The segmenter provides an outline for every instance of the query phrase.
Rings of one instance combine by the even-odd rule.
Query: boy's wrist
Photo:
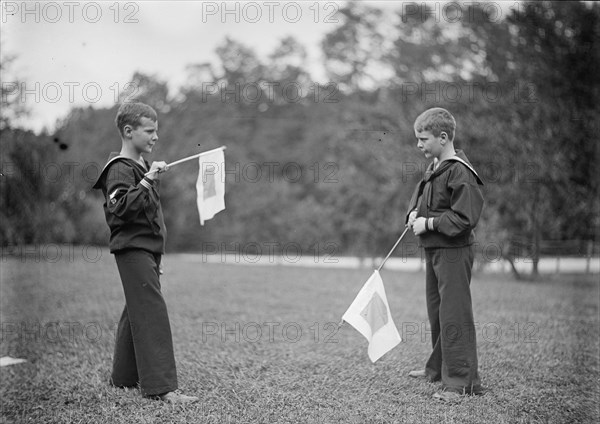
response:
[[[147,189],[151,189],[152,185],[154,184],[154,180],[153,179],[148,177],[149,176],[145,176],[140,182],[141,185]]]
[[[430,231],[434,231],[434,218],[428,218],[426,221],[426,226],[425,224],[426,230]]]

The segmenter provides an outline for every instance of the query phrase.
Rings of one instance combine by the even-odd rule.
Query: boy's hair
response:
[[[439,108],[432,108],[425,111],[417,117],[414,124],[414,128],[417,132],[430,131],[435,137],[439,137],[442,132],[446,132],[450,141],[453,141],[456,127],[456,122],[453,116],[446,109],[437,107]]]
[[[124,102],[119,108],[115,119],[115,123],[122,137],[125,125],[131,125],[135,130],[141,123],[141,118],[145,117],[155,122],[157,121],[157,114],[154,109],[146,104],[139,102]]]

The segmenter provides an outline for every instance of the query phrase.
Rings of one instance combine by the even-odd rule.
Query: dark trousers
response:
[[[166,305],[162,295],[159,277],[159,268],[161,255],[138,249],[134,249],[115,253],[115,256],[125,295],[126,305],[119,321],[116,338],[113,362],[112,381],[113,385],[126,387],[140,385],[143,396],[159,395],[177,389],[177,377],[169,319]]]
[[[426,295],[428,315],[431,328],[433,351],[426,364],[426,373],[433,382],[441,379],[444,390],[477,395],[482,390],[478,373],[478,366],[475,331],[470,288],[471,273],[474,257],[472,245],[460,248],[425,249],[426,263]]]

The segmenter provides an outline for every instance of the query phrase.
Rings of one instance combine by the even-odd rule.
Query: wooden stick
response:
[[[201,156],[209,154],[219,150],[225,150],[227,146],[221,146],[221,147],[197,154],[184,158],[178,160],[168,164],[166,165],[169,167],[197,158]],[[158,170],[152,170],[154,171],[150,171],[145,174],[146,176],[156,172],[158,172]]]
[[[402,234],[394,245],[390,251],[377,270],[377,271],[381,271],[381,270],[388,259],[396,248],[407,232],[409,228],[407,226]]]
[[[398,245],[403,238],[406,234],[408,232],[409,228],[407,225],[404,231],[394,245],[390,251],[377,270],[379,273],[383,267],[386,262]],[[344,325],[345,322],[343,318],[342,318],[338,324],[338,330],[340,329],[342,325]]]

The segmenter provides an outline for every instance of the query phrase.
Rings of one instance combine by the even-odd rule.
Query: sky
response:
[[[31,112],[18,123],[24,127],[39,131],[43,128],[54,129],[57,120],[66,116],[71,107],[78,106],[111,107],[136,71],[155,76],[168,83],[172,93],[186,81],[188,65],[208,62],[218,64],[215,48],[228,36],[249,46],[263,59],[277,46],[282,38],[291,35],[307,49],[308,59],[305,65],[315,82],[326,83],[320,43],[326,33],[330,32],[337,26],[335,13],[346,2],[309,1],[188,1],[82,2],[76,1],[40,2],[2,1],[1,10],[2,55],[15,55],[12,65],[2,76],[3,87],[11,94],[18,78],[23,94],[17,99]],[[402,8],[400,1],[368,1],[370,6],[392,10]]]
[[[343,3],[317,4],[316,8],[313,2],[255,2],[251,5],[241,2],[193,2],[153,1],[116,3],[112,2],[57,2],[51,3],[31,2],[24,8],[22,2],[2,2],[2,53],[17,56],[7,74],[2,76],[2,83],[10,89],[16,78],[22,81],[27,94],[19,99],[32,113],[20,124],[38,131],[44,127],[52,129],[57,119],[66,115],[72,106],[85,106],[110,107],[136,71],[152,74],[169,83],[172,91],[186,81],[187,65],[207,62],[218,63],[214,49],[228,36],[251,47],[263,58],[275,48],[283,37],[291,35],[304,45],[309,55],[307,64],[315,78],[324,79],[319,43],[323,36],[334,28],[333,18],[325,19]]]

